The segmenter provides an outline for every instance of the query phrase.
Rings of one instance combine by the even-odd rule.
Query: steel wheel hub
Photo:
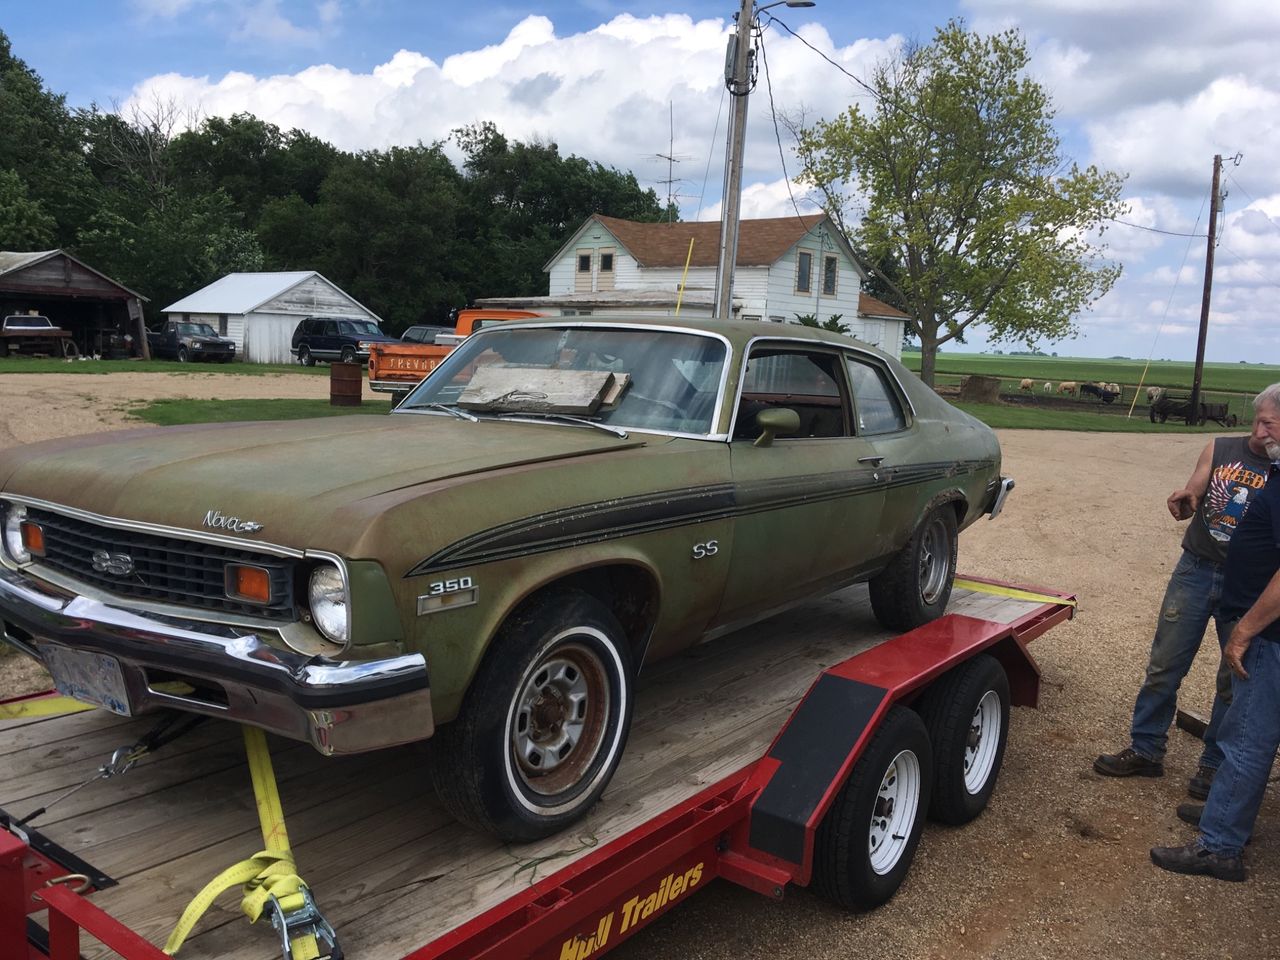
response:
[[[892,870],[902,857],[912,832],[919,807],[922,782],[919,759],[913,751],[901,751],[885,771],[873,809],[868,840],[869,864],[877,874],[883,875]]]

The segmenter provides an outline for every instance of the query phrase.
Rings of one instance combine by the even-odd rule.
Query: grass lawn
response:
[[[359,406],[333,406],[326,400],[290,399],[250,399],[228,400],[160,399],[130,410],[129,416],[162,426],[184,424],[264,420],[285,420],[357,414],[386,414],[390,412],[390,401],[367,401]]]
[[[13,357],[0,358],[0,373],[42,373],[105,374],[128,372],[169,373],[173,374],[214,373],[245,375],[289,374],[329,376],[329,366],[322,363],[310,368],[295,364],[261,364],[236,361],[229,363],[204,362],[183,364],[168,360],[65,360],[57,358]]]
[[[1013,382],[1014,389],[1022,378],[1038,380],[1038,387],[1048,380],[1056,386],[1063,380],[1113,382],[1132,387],[1138,385],[1145,364],[1142,360],[943,353],[936,358],[940,385],[949,379],[973,374],[999,377]],[[1205,363],[1201,389],[1213,392],[1254,395],[1273,382],[1280,381],[1280,365]],[[1194,376],[1194,364],[1190,362],[1152,361],[1143,381],[1144,386],[1158,386],[1189,392]],[[917,373],[920,368],[920,353],[903,352],[902,361]]]
[[[1186,433],[1225,434],[1247,432],[1247,424],[1229,429],[1212,422],[1202,427],[1189,427],[1182,423],[1152,424],[1145,412],[1136,412],[1132,418],[1096,410],[1067,411],[1000,404],[956,403],[952,401],[954,405],[994,428],[1065,430],[1095,432]]]

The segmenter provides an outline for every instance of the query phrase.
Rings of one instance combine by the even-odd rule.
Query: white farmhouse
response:
[[[543,268],[550,278],[547,297],[489,298],[477,301],[479,306],[522,308],[558,315],[637,315],[711,317],[720,237],[719,221],[644,223],[597,215],[588,218]],[[851,335],[899,357],[907,315],[861,292],[864,276],[843,236],[825,214],[741,221],[732,303],[735,319],[794,323],[798,315],[813,315],[820,323],[838,315]],[[683,292],[680,282],[688,266]]]
[[[234,339],[239,359],[261,363],[289,363],[293,360],[290,350],[293,332],[301,321],[309,316],[370,320],[381,325],[380,318],[316,271],[232,273],[166,307],[162,312],[169,319],[208,323],[221,335]]]

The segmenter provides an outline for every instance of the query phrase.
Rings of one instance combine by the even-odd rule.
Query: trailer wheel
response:
[[[492,642],[469,688],[458,717],[440,728],[429,742],[433,757],[433,779],[439,800],[456,818],[478,830],[515,842],[533,841],[559,831],[582,817],[601,795],[617,767],[627,737],[632,711],[632,668],[625,633],[607,607],[582,591],[564,591],[543,597],[511,617]]]
[[[905,878],[921,835],[932,782],[932,755],[928,735],[918,715],[902,706],[891,706],[816,831],[812,882],[817,893],[845,909],[870,908],[890,900]]]
[[[951,504],[941,504],[931,511],[887,568],[869,581],[870,597],[874,614],[881,625],[895,631],[911,630],[942,615],[949,600],[957,566],[957,520]]]
[[[933,819],[952,825],[964,824],[974,819],[986,808],[997,781],[1007,741],[1010,696],[1008,680],[1004,670],[994,657],[984,654],[970,660],[940,677],[921,698],[916,707],[929,734],[934,756],[934,784],[929,813]]]

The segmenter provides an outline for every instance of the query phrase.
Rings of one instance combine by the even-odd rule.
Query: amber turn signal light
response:
[[[229,597],[255,603],[266,604],[271,601],[271,589],[269,572],[263,568],[245,565],[229,565],[226,569],[226,591]]]
[[[32,556],[45,556],[45,543],[42,527],[33,522],[23,521],[20,525],[22,544]]]

